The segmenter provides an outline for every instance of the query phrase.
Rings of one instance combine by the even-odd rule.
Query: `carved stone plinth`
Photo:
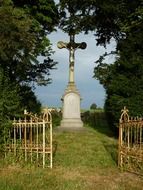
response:
[[[63,105],[62,112],[63,114],[61,123],[61,127],[78,127],[83,127],[83,123],[81,119],[80,108],[80,102],[81,98],[79,93],[74,83],[69,83],[62,98]]]

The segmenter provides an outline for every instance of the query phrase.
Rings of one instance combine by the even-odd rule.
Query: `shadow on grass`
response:
[[[112,132],[108,125],[102,126],[104,125],[100,125],[99,127],[99,124],[97,128],[95,125],[94,129],[100,133],[105,135],[105,137],[104,138],[100,138],[101,141],[103,145],[106,150],[110,155],[116,164],[118,163],[118,149],[117,136],[115,136],[114,132]]]
[[[56,154],[58,146],[58,142],[57,141],[53,141],[53,159],[56,155]]]
[[[99,124],[94,126],[94,129],[100,133],[105,135],[106,136],[105,138],[101,138],[101,143],[102,141],[103,145],[108,153],[110,154],[112,158],[115,162],[117,165],[118,161],[118,149],[117,136],[109,127],[105,121],[105,125],[99,125]]]
[[[118,148],[117,144],[108,144],[104,142],[103,143],[103,144],[106,150],[111,156],[115,163],[118,164]]]
[[[88,125],[95,130],[100,134],[101,134],[100,140],[102,143],[107,152],[111,155],[112,158],[115,162],[117,165],[118,159],[118,146],[117,141],[118,131],[113,131],[109,126],[107,122],[106,117],[104,112],[91,112],[87,111],[89,112],[85,112],[83,117],[83,121]],[[102,136],[103,135],[105,136]]]
[[[94,126],[93,128],[98,132],[105,135],[105,137],[104,138],[100,138],[101,141],[106,150],[111,156],[113,160],[114,160],[117,165],[118,161],[118,144],[117,137],[107,124],[106,122],[105,125],[100,125],[102,124],[98,125],[100,124]]]

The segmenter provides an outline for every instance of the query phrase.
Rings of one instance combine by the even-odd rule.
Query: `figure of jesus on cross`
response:
[[[73,34],[68,35],[70,36],[70,42],[68,43],[60,41],[57,44],[57,45],[59,49],[65,48],[69,50],[69,82],[70,84],[74,84],[74,70],[75,54],[75,50],[79,48],[81,49],[85,49],[86,48],[86,44],[85,42],[79,43],[75,43],[75,35]]]

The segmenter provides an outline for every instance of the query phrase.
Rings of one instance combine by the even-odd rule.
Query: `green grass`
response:
[[[143,184],[143,179],[136,175],[128,173],[123,173],[118,170],[117,163],[117,139],[112,137],[112,133],[106,126],[99,125],[101,126],[96,127],[93,129],[87,126],[86,126],[88,130],[80,132],[58,132],[54,131],[53,137],[54,153],[53,169],[45,168],[46,169],[38,168],[34,168],[34,166],[29,167],[29,166],[22,167],[17,164],[9,165],[11,164],[4,164],[5,162],[1,161],[0,168],[0,190],[64,190],[142,190]]]
[[[61,144],[57,144],[57,149],[55,158],[55,166],[59,165],[65,167],[75,168],[78,167],[82,168],[84,167],[93,168],[99,167],[103,168],[105,167],[116,166],[116,165],[115,161],[111,158],[111,155],[104,145],[108,140],[108,145],[112,143],[112,145],[117,145],[117,143],[115,139],[111,139],[103,135],[101,136],[104,137],[104,143],[101,139],[100,141],[101,135],[101,134],[89,128],[89,130],[85,132],[65,132],[60,134],[56,134],[54,135],[54,139],[58,139],[60,143]],[[55,145],[56,143],[58,141],[55,141]]]

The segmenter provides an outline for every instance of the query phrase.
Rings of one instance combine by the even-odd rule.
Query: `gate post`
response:
[[[121,115],[119,121],[119,146],[118,150],[119,148],[118,153],[118,166],[121,167],[123,166],[123,149],[122,151],[123,143],[123,132],[124,124],[127,122],[129,122],[129,118],[128,111],[129,113],[128,109],[126,109],[125,105],[124,107],[121,111]],[[129,145],[129,138],[128,140],[128,147]]]
[[[53,156],[52,143],[52,118],[50,114],[50,168],[52,168],[53,164]]]
[[[45,168],[45,122],[43,118],[43,168]]]
[[[123,149],[121,149],[123,137],[122,135],[123,131],[122,125],[122,121],[120,118],[119,123],[119,140],[118,144],[119,142],[118,148],[119,146],[118,150],[119,148],[118,153],[118,167],[122,167],[123,161],[122,155],[122,151],[121,150]]]

